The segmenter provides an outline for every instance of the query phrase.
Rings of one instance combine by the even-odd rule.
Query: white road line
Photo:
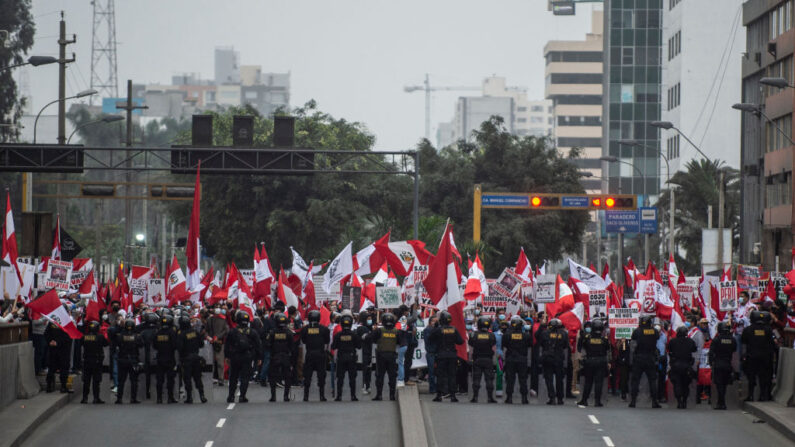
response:
[[[603,439],[607,447],[613,447],[615,446],[611,439],[607,436],[603,436]]]
[[[214,443],[214,441],[208,441],[205,443],[205,447],[212,447]]]
[[[227,406],[227,410],[233,410],[235,406],[235,403],[231,403]]]
[[[588,415],[588,417],[593,424],[600,424],[600,423],[597,418],[593,415]]]
[[[217,424],[216,425],[217,428],[222,428],[224,426],[226,419],[227,418],[220,418]]]

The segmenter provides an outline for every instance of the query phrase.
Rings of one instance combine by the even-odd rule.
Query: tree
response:
[[[680,256],[677,249],[675,255],[679,268],[689,272],[699,272],[701,265],[702,230],[707,227],[708,206],[712,206],[712,216],[713,227],[717,228],[719,208],[719,186],[720,172],[724,172],[725,198],[725,228],[731,229],[734,251],[738,248],[739,237],[740,191],[739,172],[735,169],[725,166],[721,160],[711,161],[703,159],[688,161],[684,171],[677,172],[671,177],[670,184],[677,186],[675,193],[675,242],[685,253],[684,257]],[[669,189],[665,189],[661,192],[657,207],[666,212],[670,209]],[[661,218],[668,222],[666,215]]]
[[[26,99],[18,97],[17,85],[13,77],[13,69],[2,69],[11,65],[23,63],[28,51],[32,46],[35,28],[30,11],[31,5],[29,0],[0,0],[0,29],[8,32],[6,42],[0,42],[0,125],[0,142],[6,142],[17,137],[19,133],[17,128],[7,125],[16,123],[21,116]]]

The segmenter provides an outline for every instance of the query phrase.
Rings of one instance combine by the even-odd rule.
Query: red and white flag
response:
[[[302,289],[302,294],[301,298],[307,311],[318,310],[316,302],[316,298],[314,284],[314,280],[311,273],[307,273],[307,276]],[[310,263],[310,271],[312,266]]]
[[[459,280],[461,273],[453,253],[452,227],[448,227],[449,237],[445,235],[437,255],[433,259],[429,267],[428,276],[423,282],[431,300],[440,310],[446,310],[452,315],[452,323],[464,340],[464,344],[456,346],[458,358],[467,359],[467,334],[463,312],[465,302],[460,293]]]
[[[146,298],[147,290],[148,280],[153,277],[153,271],[150,267],[133,265],[130,269],[128,281],[131,286],[130,291],[132,295],[133,304],[137,306]]]
[[[70,314],[63,306],[58,296],[56,289],[51,289],[40,297],[30,302],[26,306],[35,312],[42,315],[48,320],[56,325],[69,335],[73,339],[80,339],[83,335],[78,329]]]
[[[667,274],[669,279],[669,283],[677,284],[678,279],[680,275],[679,271],[676,264],[673,254],[672,253],[669,255],[669,259],[667,269]]]
[[[363,276],[376,272],[379,268],[386,260],[376,249],[376,244],[388,245],[390,236],[390,232],[389,232],[378,240],[357,252],[353,257],[354,270],[358,275]]]
[[[11,298],[14,299],[23,282],[17,263],[18,253],[14,222],[13,217],[10,200],[10,193],[7,192],[7,204],[5,216],[5,224],[3,233],[2,250],[2,259],[10,265],[9,267],[3,267],[2,272],[4,279],[4,293],[8,293]]]
[[[236,302],[240,288],[240,280],[241,276],[235,264],[232,263],[227,266],[225,281],[225,287],[228,291],[227,301]]]
[[[238,270],[238,280],[239,288],[237,300],[237,305],[238,309],[243,311],[249,314],[250,319],[253,319],[255,315],[254,309],[255,307],[253,303],[252,297],[252,293],[247,283],[240,272]]]
[[[298,298],[293,291],[289,286],[284,270],[280,268],[277,286],[277,295],[278,299],[284,303],[286,307],[294,306],[297,309],[299,306],[299,302]]]
[[[485,276],[483,266],[479,258],[479,256],[476,252],[476,257],[474,262],[470,261],[469,270],[469,276],[465,288],[464,295],[467,301],[471,301],[483,296],[488,291],[488,287]]]
[[[389,278],[388,267],[387,263],[386,260],[378,270],[374,276],[371,281],[372,283],[381,284],[385,284]]]
[[[377,251],[385,258],[389,265],[396,274],[400,276],[408,276],[412,264],[416,259],[418,265],[427,265],[431,258],[430,253],[424,248],[425,244],[421,241],[413,240],[390,242],[384,243],[383,238],[375,243]]]
[[[533,273],[532,271],[532,267],[522,247],[515,267],[515,273],[519,275],[525,282],[532,282]]]
[[[192,209],[187,240],[186,249],[187,264],[186,289],[192,291],[200,284],[202,278],[200,268],[200,198],[201,194],[200,175],[200,167],[201,161],[199,161],[197,168]]]
[[[186,286],[186,278],[178,262],[176,255],[174,255],[168,270],[167,275],[166,293],[169,305],[172,306],[184,300],[189,298],[190,294]]]
[[[400,285],[394,273],[390,269],[388,272],[388,277],[385,285],[388,287],[399,287]]]
[[[56,226],[54,231],[53,240],[53,244],[50,258],[56,260],[61,260],[61,248],[60,239],[61,241],[60,232],[60,216],[58,215],[56,219]]]

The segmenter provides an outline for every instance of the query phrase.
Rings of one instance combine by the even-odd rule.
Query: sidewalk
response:
[[[769,424],[773,428],[789,439],[795,442],[795,407],[786,407],[773,401],[767,402],[747,402],[743,403],[743,409]]]
[[[18,447],[33,431],[56,411],[66,405],[74,394],[63,394],[57,393],[41,393],[30,399],[19,399],[0,410],[0,446]]]

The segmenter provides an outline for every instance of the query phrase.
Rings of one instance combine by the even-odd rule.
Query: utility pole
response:
[[[673,186],[669,184],[670,201],[669,222],[669,237],[668,244],[669,254],[674,254],[674,237],[675,199],[675,195]]]
[[[132,91],[132,80],[127,80],[127,100],[116,104],[116,109],[126,110],[126,139],[125,144],[126,148],[125,155],[126,158],[125,165],[127,169],[125,174],[127,184],[125,188],[126,197],[133,196],[132,185],[132,170],[131,149],[133,142],[132,114],[134,110],[146,109],[146,106],[133,104]],[[132,226],[132,203],[128,197],[125,201],[125,260],[130,261],[130,253]]]
[[[718,264],[722,272],[724,268],[724,240],[723,235],[725,222],[724,224],[725,213],[724,210],[725,204],[724,171],[720,169],[719,176],[719,187],[718,220]]]
[[[58,113],[58,136],[57,140],[59,145],[66,145],[65,125],[66,71],[66,64],[75,61],[75,56],[73,52],[71,59],[66,59],[66,46],[76,42],[76,35],[73,34],[72,40],[67,40],[66,35],[66,25],[64,19],[64,13],[61,11],[60,27],[58,45],[59,43],[59,57],[58,61],[59,67],[59,90]]]

